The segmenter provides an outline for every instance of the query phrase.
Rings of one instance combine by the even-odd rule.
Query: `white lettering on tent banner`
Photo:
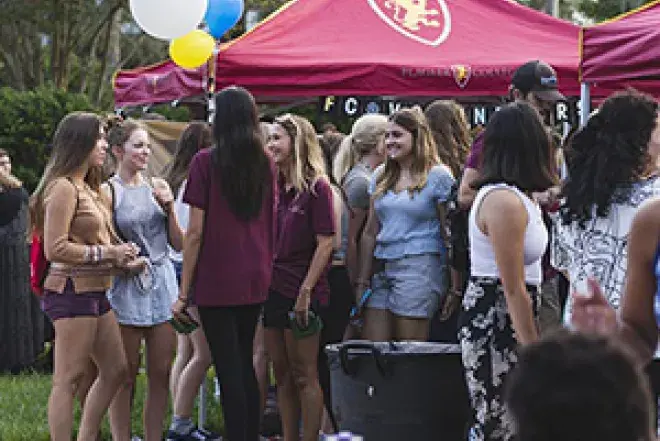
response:
[[[359,108],[359,103],[358,99],[351,97],[350,97],[345,100],[344,107],[345,112],[348,116],[352,116],[356,114],[358,112]]]
[[[390,103],[389,101],[389,113],[390,115],[397,111],[401,109],[401,103],[399,102],[395,102],[391,101]]]
[[[474,107],[473,114],[473,125],[486,125],[487,121],[487,112],[485,107]]]
[[[569,108],[569,104],[565,102],[556,102],[555,111],[555,122],[570,122]]]

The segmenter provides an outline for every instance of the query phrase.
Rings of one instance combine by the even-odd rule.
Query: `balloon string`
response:
[[[214,105],[213,98],[216,88],[216,80],[217,58],[219,51],[218,50],[217,43],[208,62],[208,73],[207,96],[207,118],[209,123],[212,123],[215,111]]]

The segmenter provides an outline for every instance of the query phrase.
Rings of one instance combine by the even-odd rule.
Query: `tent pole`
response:
[[[587,122],[591,111],[590,106],[590,87],[588,83],[582,81],[581,86],[581,92],[580,103],[581,107],[580,114],[580,126],[584,126]]]
[[[207,121],[212,124],[213,120],[215,111],[215,103],[213,98],[215,93],[216,84],[216,80],[217,58],[219,53],[219,49],[217,45],[213,49],[212,55],[208,63],[208,67],[207,94]]]

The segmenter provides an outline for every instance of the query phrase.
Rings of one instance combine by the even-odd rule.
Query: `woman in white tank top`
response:
[[[459,334],[466,377],[475,419],[470,430],[469,440],[510,440],[513,435],[512,425],[505,411],[501,395],[503,380],[517,360],[516,350],[518,345],[534,342],[538,337],[535,319],[539,305],[538,288],[542,280],[541,260],[547,246],[548,237],[539,206],[529,198],[530,192],[543,191],[555,184],[556,180],[552,158],[550,139],[536,111],[529,104],[516,102],[508,105],[497,112],[487,126],[484,138],[484,156],[480,178],[475,185],[478,191],[470,213],[469,228],[471,267],[471,278],[463,300],[459,321]]]

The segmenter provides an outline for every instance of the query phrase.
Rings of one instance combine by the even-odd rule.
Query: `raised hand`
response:
[[[156,200],[166,212],[174,200],[174,197],[170,187],[167,182],[161,179],[154,179],[152,183],[153,185],[153,194]]]
[[[616,312],[606,299],[598,282],[593,279],[588,279],[588,293],[583,293],[573,292],[572,296],[574,303],[571,318],[571,323],[575,330],[582,332],[603,335],[612,335],[618,330],[618,324]]]

